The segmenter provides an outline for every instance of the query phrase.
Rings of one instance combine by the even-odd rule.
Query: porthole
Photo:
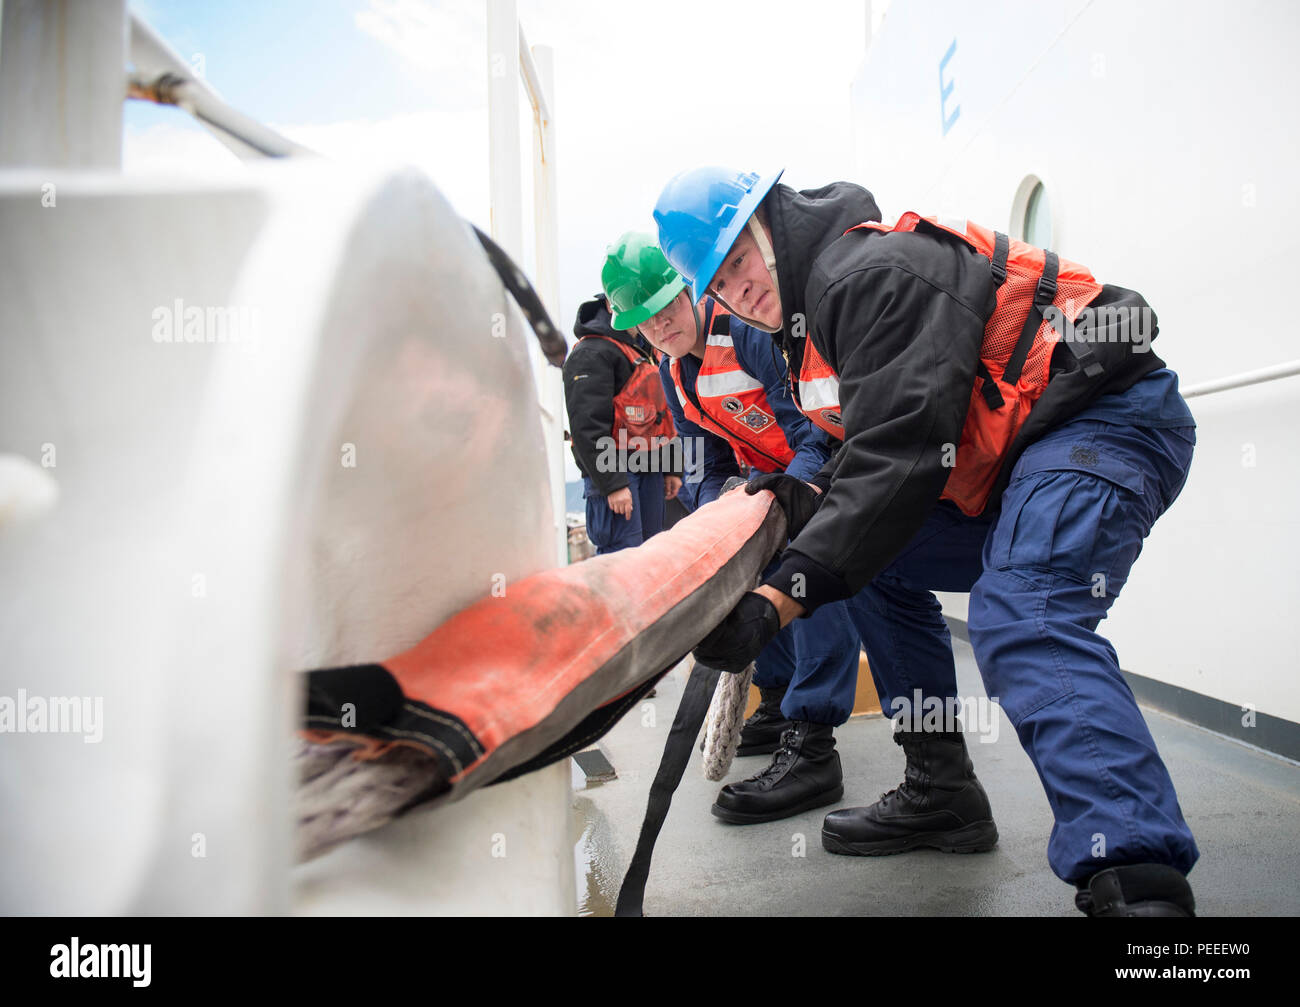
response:
[[[1028,175],[1020,184],[1012,207],[1011,233],[1017,238],[1040,248],[1054,248],[1058,236],[1054,232],[1052,209],[1049,193],[1043,180],[1035,175]]]

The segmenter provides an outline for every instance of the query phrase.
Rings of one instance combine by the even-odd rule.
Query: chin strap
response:
[[[747,226],[757,246],[771,277],[774,286],[779,290],[777,285],[776,262],[773,248],[764,231],[752,215],[747,222]]]
[[[768,271],[779,300],[780,292],[776,269],[776,262],[773,248],[762,228],[752,215],[747,222],[747,226]],[[715,298],[722,300],[732,314],[747,324],[761,331],[773,334],[781,331],[780,327],[772,328],[747,317],[733,309],[725,300],[714,294]]]

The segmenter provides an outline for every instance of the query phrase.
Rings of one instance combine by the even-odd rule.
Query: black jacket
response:
[[[830,487],[818,512],[786,551],[779,571],[766,582],[799,599],[809,611],[828,601],[848,597],[874,579],[913,538],[939,499],[951,471],[943,463],[959,440],[969,406],[985,327],[996,306],[996,288],[988,260],[963,240],[928,227],[913,232],[843,231],[864,220],[880,220],[871,194],[852,184],[838,183],[802,193],[777,185],[764,202],[771,229],[786,327],[778,337],[796,376],[807,336],[837,373],[846,441],[821,474]],[[1132,343],[1100,340],[1092,347],[1104,369],[1096,378],[1086,377],[1065,345],[1057,348],[1050,382],[1007,454],[985,513],[996,510],[1010,470],[1024,447],[1104,394],[1121,391],[1164,363],[1151,352],[1135,352]],[[1106,286],[1092,304],[1146,305],[1133,291]]]
[[[601,494],[607,496],[629,485],[627,471],[681,472],[677,454],[671,446],[663,448],[660,459],[646,459],[647,452],[625,452],[617,454],[615,471],[600,471],[601,439],[612,436],[614,420],[613,400],[632,376],[633,364],[620,349],[599,336],[610,337],[634,349],[652,366],[658,366],[651,352],[635,331],[619,331],[611,327],[611,315],[604,297],[597,295],[580,306],[573,329],[578,341],[568,355],[563,367],[563,380],[572,441],[572,453],[579,468]]]

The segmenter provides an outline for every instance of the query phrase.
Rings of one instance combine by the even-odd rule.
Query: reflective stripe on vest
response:
[[[845,232],[866,229],[887,233],[929,228],[960,239],[987,258],[997,291],[996,307],[986,324],[974,383],[952,471],[942,495],[971,516],[983,513],[1009,448],[1049,381],[1051,361],[1059,336],[1043,315],[1051,305],[1071,323],[1102,289],[1088,269],[1043,250],[971,222],[932,218],[908,212],[892,227],[867,221]],[[807,338],[797,382],[799,408],[822,429],[843,440],[844,434],[836,373]],[[1084,343],[1067,342],[1087,375],[1095,377],[1102,370]]]
[[[684,387],[680,360],[672,360],[670,371],[679,401],[687,418],[703,428],[725,438],[745,463],[762,471],[783,471],[796,456],[777,420],[760,381],[742,369],[737,359],[730,334],[709,332],[706,342],[705,353],[694,388],[694,400]],[[715,318],[726,318],[726,310],[716,305],[704,321],[707,332]]]
[[[735,358],[734,345],[730,336],[710,335],[707,340],[705,357],[696,381],[696,394],[702,398],[715,398],[763,390],[761,382],[741,369]],[[711,351],[716,346],[721,351]]]

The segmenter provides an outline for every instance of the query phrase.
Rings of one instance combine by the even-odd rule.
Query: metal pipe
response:
[[[129,55],[136,70],[143,74],[158,74],[169,72],[186,77],[191,76],[191,68],[175,50],[145,21],[138,14],[132,13],[130,20]]]
[[[139,15],[131,16],[130,54],[137,71],[128,78],[127,97],[181,107],[204,124],[222,142],[242,159],[312,155],[313,151],[299,145],[229,105],[207,82],[194,77],[190,67]]]
[[[535,114],[543,123],[551,122],[551,112],[547,103],[547,84],[543,81],[544,71],[540,71],[532,50],[528,44],[522,24],[519,25],[519,58],[522,77],[528,90]]]
[[[1300,375],[1300,359],[1224,378],[1208,381],[1190,387],[1182,391],[1183,398],[1190,398],[1265,382],[1282,378]]]
[[[165,72],[159,77],[150,79],[137,73],[129,76],[127,94],[129,98],[179,107],[204,124],[238,156],[244,159],[311,155],[312,151],[298,145],[226,104],[196,81],[170,72]]]

